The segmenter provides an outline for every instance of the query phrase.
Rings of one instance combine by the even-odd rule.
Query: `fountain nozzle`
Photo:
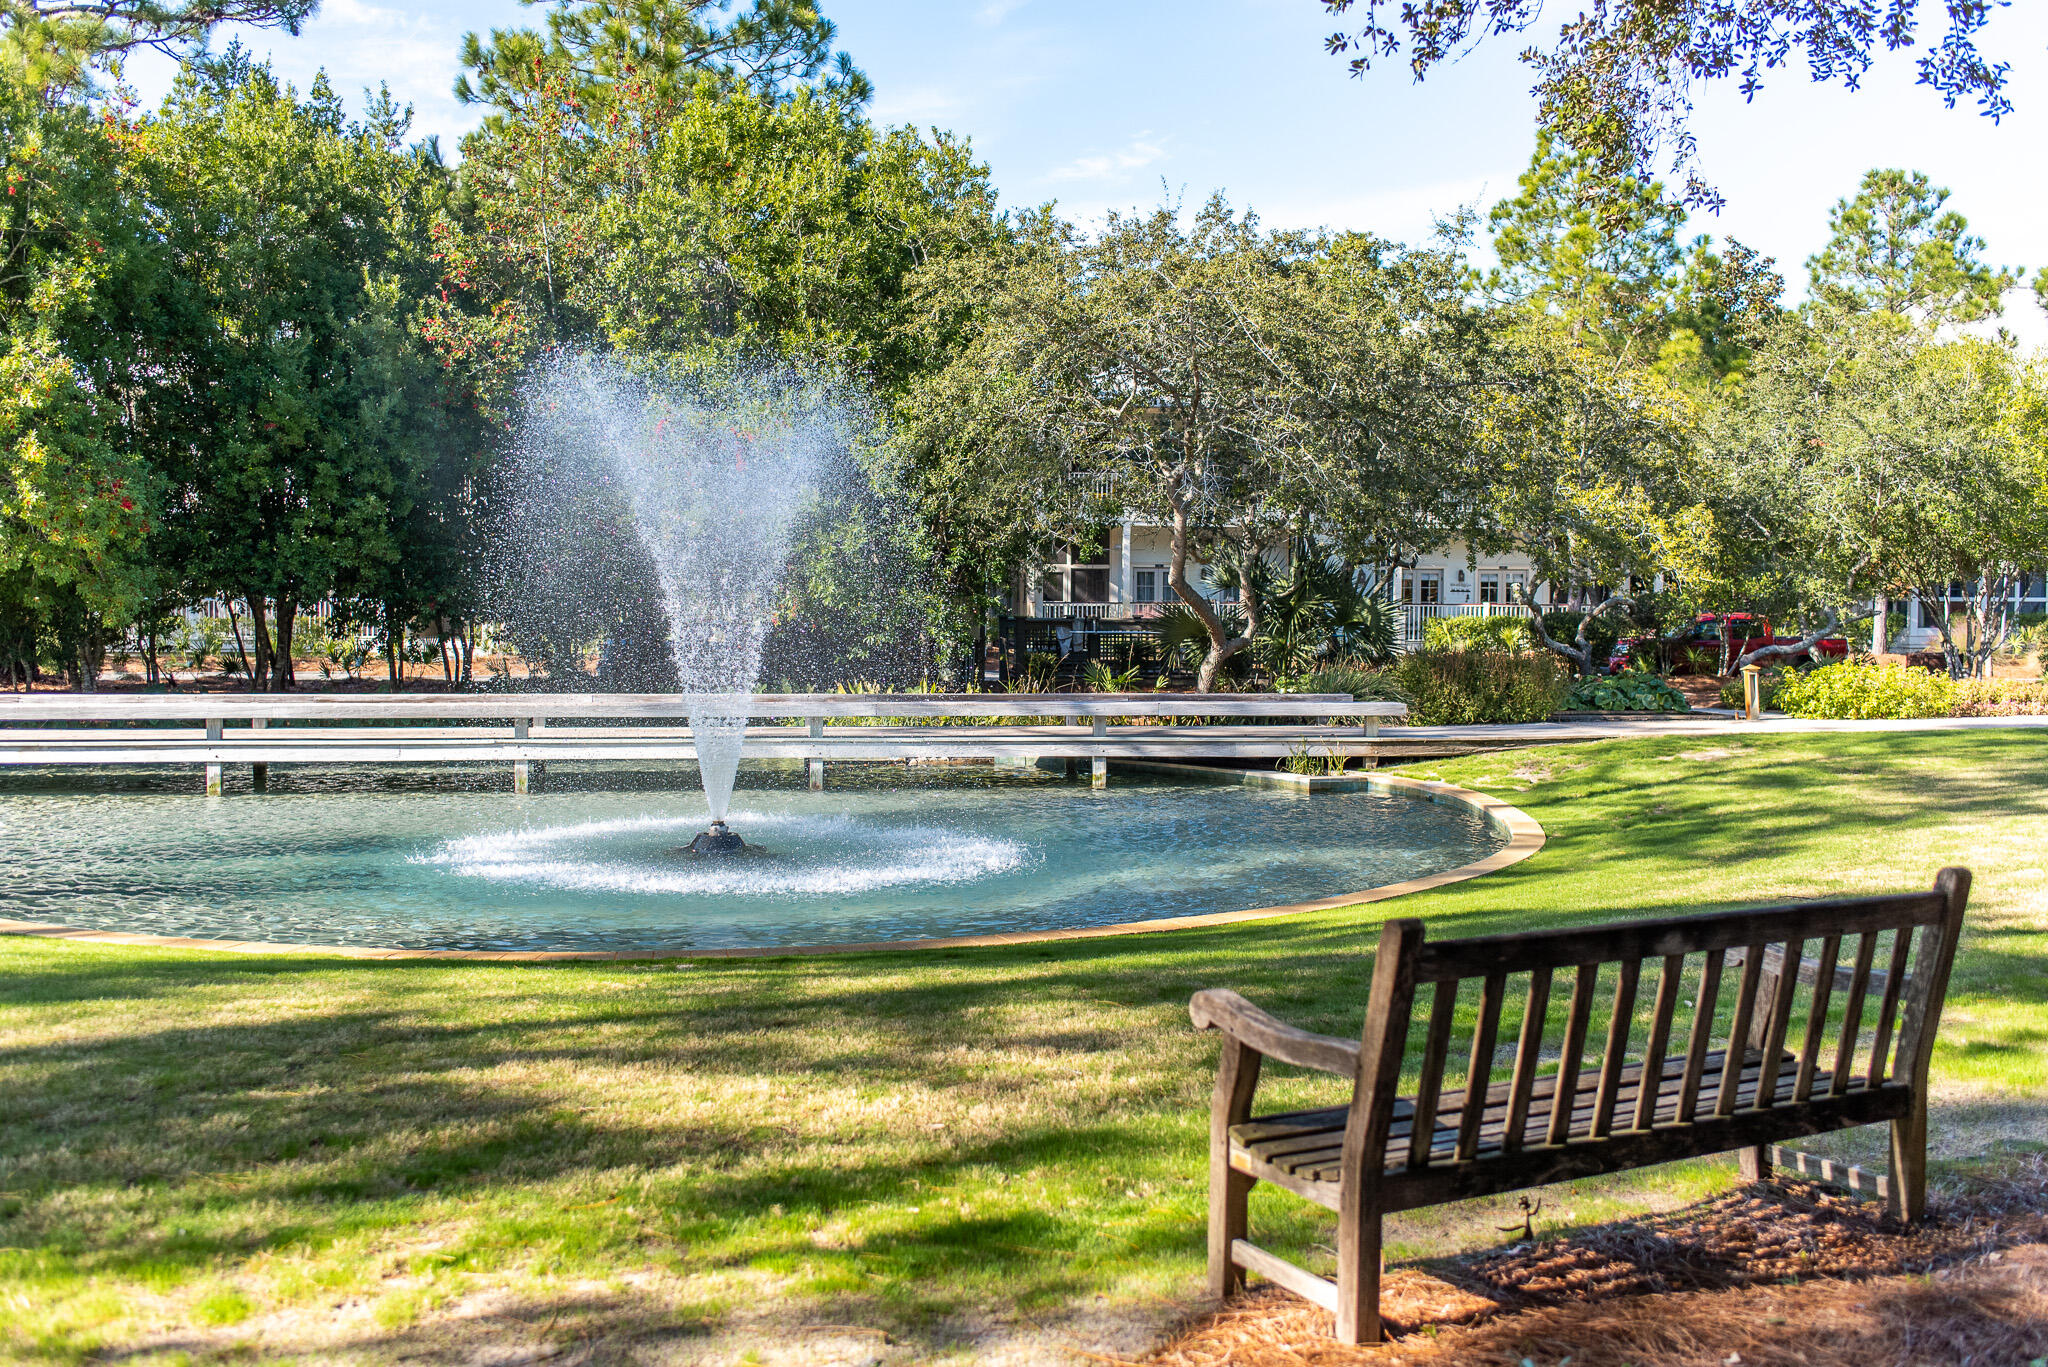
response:
[[[708,830],[697,835],[687,848],[691,852],[699,855],[736,853],[746,848],[745,842],[737,835],[731,832],[723,820],[714,820]]]

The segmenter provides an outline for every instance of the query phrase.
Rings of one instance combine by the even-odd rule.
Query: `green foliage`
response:
[[[1514,615],[1464,616],[1430,618],[1424,625],[1424,645],[1431,650],[1469,649],[1517,652],[1533,649],[1532,637],[1525,619]]]
[[[1134,664],[1118,670],[1103,660],[1089,660],[1083,669],[1083,681],[1089,691],[1105,693],[1123,693],[1132,691],[1143,673],[1142,667]]]
[[[458,100],[495,106],[494,122],[530,117],[535,103],[549,98],[549,78],[560,79],[584,118],[603,124],[620,111],[620,91],[641,87],[666,104],[696,96],[717,98],[741,92],[774,98],[796,83],[817,80],[825,91],[859,104],[870,96],[869,84],[841,52],[834,61],[835,26],[804,0],[754,0],[725,22],[732,0],[594,0],[588,4],[561,3],[548,12],[545,34],[525,29],[494,30],[486,41],[473,32],[462,39],[461,62],[468,69],[454,87]]]
[[[1591,676],[1580,679],[1572,686],[1566,705],[1575,710],[1630,712],[1687,712],[1691,706],[1682,693],[1663,679],[1646,672],[1630,670],[1607,676]]]
[[[1789,715],[1809,719],[1893,719],[1948,716],[1954,711],[1958,699],[1955,681],[1924,669],[1901,665],[1874,666],[1847,662],[1819,668],[1783,679],[1775,693],[1775,707]]]
[[[1590,657],[1594,665],[1603,665],[1611,655],[1620,635],[1622,624],[1613,613],[1605,613],[1594,617],[1587,629]],[[1542,616],[1545,630],[1554,640],[1571,643],[1585,615],[1584,611],[1553,608],[1543,610]]]
[[[1262,557],[1248,562],[1227,559],[1211,576],[1217,588],[1241,588],[1258,599],[1259,623],[1249,648],[1254,660],[1267,677],[1280,677],[1312,669],[1320,662],[1341,658],[1367,659],[1382,664],[1392,661],[1399,613],[1385,597],[1360,589],[1355,571],[1328,558],[1313,542],[1303,539],[1294,542],[1286,575],[1276,575]]]
[[[1396,669],[1372,666],[1360,661],[1347,661],[1321,667],[1302,675],[1289,677],[1278,681],[1277,691],[1288,693],[1317,694],[1346,694],[1358,701],[1405,702],[1409,699],[1399,684]]]
[[[2001,680],[1968,679],[1955,682],[1954,716],[1973,716],[2048,715],[2048,680]]]
[[[1761,710],[1781,710],[1777,700],[1777,690],[1783,681],[1799,671],[1792,667],[1774,665],[1761,668],[1759,675],[1759,705]],[[1720,706],[1740,711],[1747,707],[1742,677],[1738,675],[1720,687],[1716,698]]]
[[[1808,264],[1812,296],[1846,312],[1881,311],[1930,325],[1970,322],[2000,314],[2003,295],[2024,272],[1990,267],[1979,259],[1985,241],[1970,233],[1964,215],[1945,207],[1950,191],[1933,187],[1925,174],[1893,169],[1874,169],[1865,174],[1854,198],[1839,200],[1829,213],[1830,241]]]
[[[1305,740],[1293,747],[1288,755],[1277,761],[1277,768],[1283,772],[1312,777],[1323,777],[1341,774],[1347,766],[1349,757],[1339,752],[1315,753]]]
[[[1819,0],[1794,5],[1781,0],[1740,0],[1711,6],[1646,0],[1617,0],[1571,13],[1552,36],[1530,39],[1521,56],[1536,69],[1539,125],[1562,139],[1596,152],[1608,163],[1650,174],[1660,162],[1687,176],[1686,201],[1719,209],[1722,197],[1696,173],[1696,142],[1688,128],[1695,91],[1705,82],[1734,78],[1752,96],[1772,70],[1806,67],[1816,82],[1839,82],[1853,91],[1879,53],[1914,46],[1921,0],[1891,0],[1881,15],[1861,0]],[[1362,74],[1376,61],[1396,59],[1418,81],[1493,35],[1513,35],[1521,42],[1542,16],[1541,0],[1441,0],[1424,6],[1381,0],[1324,0],[1334,14],[1359,8],[1359,21],[1325,40],[1328,51],[1349,55],[1353,74]],[[1945,28],[1936,28],[1916,58],[1921,80],[1951,106],[1966,98],[1995,120],[2013,109],[2005,90],[2009,65],[1980,53],[1976,38],[1996,10],[1989,4],[1948,4]]]
[[[1435,650],[1426,648],[1404,654],[1392,673],[1409,700],[1414,725],[1455,725],[1541,721],[1564,705],[1569,681],[1549,655],[1459,649]]]

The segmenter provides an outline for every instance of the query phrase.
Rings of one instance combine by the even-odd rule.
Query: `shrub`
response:
[[[1949,716],[1957,704],[1956,684],[1944,676],[1908,666],[1891,665],[1878,667],[1844,663],[1826,666],[1783,679],[1776,691],[1776,707],[1793,716],[1811,719],[1889,719]]]
[[[1763,710],[1778,710],[1777,691],[1783,680],[1793,671],[1781,666],[1769,666],[1762,669],[1760,680],[1760,705]],[[1721,706],[1740,711],[1746,706],[1742,678],[1739,674],[1721,686],[1718,697]]]
[[[1409,697],[1412,721],[1425,726],[1540,721],[1561,708],[1569,683],[1550,655],[1478,650],[1433,650],[1426,647],[1403,657],[1395,669],[1396,681]]]
[[[1567,705],[1581,710],[1640,712],[1683,712],[1691,710],[1686,697],[1669,683],[1653,674],[1632,670],[1605,677],[1592,677],[1579,680],[1572,688]]]
[[[2048,680],[1963,680],[1954,683],[1956,698],[1952,714],[1960,716],[2048,715]]]
[[[1499,616],[1460,616],[1429,619],[1425,626],[1424,647],[1434,650],[1462,649],[1518,652],[1533,649],[1533,641],[1524,619],[1518,616],[1503,615]]]
[[[1358,701],[1408,701],[1391,669],[1374,669],[1355,662],[1346,662],[1327,666],[1296,677],[1282,680],[1278,692],[1320,694],[1346,694]]]

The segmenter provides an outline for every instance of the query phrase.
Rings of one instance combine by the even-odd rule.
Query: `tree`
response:
[[[1970,233],[1964,215],[1945,207],[1950,191],[1933,187],[1924,173],[1879,169],[1865,173],[1855,197],[1839,200],[1829,213],[1830,239],[1822,251],[1807,261],[1813,298],[1845,311],[1883,311],[1932,325],[1970,322],[2000,314],[2003,293],[2017,282],[2023,271],[1990,267],[1978,258],[1986,244]]]
[[[1881,9],[1867,0],[1609,0],[1566,18],[1550,43],[1531,43],[1522,56],[1536,71],[1540,124],[1570,144],[1594,152],[1609,164],[1653,172],[1660,161],[1686,176],[1685,202],[1718,208],[1721,197],[1698,175],[1689,123],[1694,83],[1735,78],[1745,97],[1754,97],[1768,72],[1803,56],[1813,80],[1856,88],[1880,51],[1912,50],[1919,42],[1920,0],[1889,0]],[[1542,19],[1542,0],[1436,0],[1426,5],[1386,0],[1321,0],[1326,11],[1351,18],[1325,41],[1329,52],[1348,55],[1353,75],[1364,75],[1374,63],[1402,58],[1417,81],[1490,37],[1529,32]],[[2006,65],[1981,53],[1977,38],[1999,6],[1990,0],[1957,0],[1941,8],[1947,27],[1916,53],[1920,83],[1931,87],[1950,108],[1969,98],[1994,122],[2010,111]]]
[[[1714,443],[1755,501],[1751,520],[1761,538],[1788,548],[1783,571],[1812,617],[1862,615],[1873,592],[1903,586],[1931,605],[1947,604],[1958,585],[1969,600],[1960,622],[1942,621],[1944,648],[1953,674],[1984,673],[2010,629],[2009,607],[2020,576],[2048,559],[2048,393],[2038,366],[2021,363],[2005,345],[1976,338],[1943,339],[1890,313],[1857,317],[1825,314],[1791,319],[1760,354],[1752,381],[1713,435]]]
[[[148,166],[156,224],[187,298],[188,331],[158,357],[187,412],[188,439],[167,444],[161,468],[169,486],[161,532],[167,562],[178,565],[195,589],[247,603],[256,687],[290,687],[293,626],[299,606],[334,595],[369,592],[408,553],[396,538],[446,430],[441,376],[408,331],[409,314],[434,277],[425,229],[440,169],[430,155],[393,148],[388,118],[376,126],[349,122],[322,77],[304,99],[231,49],[226,60],[183,74],[160,115],[136,130],[137,150]]]
[[[1782,283],[1769,261],[1733,240],[1718,254],[1706,235],[1681,238],[1688,211],[1629,163],[1617,167],[1539,130],[1537,147],[1515,197],[1497,202],[1488,216],[1498,266],[1487,278],[1488,293],[1511,308],[1559,320],[1574,337],[1620,358],[1654,365],[1672,377],[1711,383],[1741,369],[1748,347],[1776,309]]]
[[[836,27],[806,0],[753,0],[727,22],[719,22],[733,0],[592,0],[585,4],[559,3],[548,13],[545,34],[526,29],[493,30],[487,42],[472,32],[464,37],[460,60],[467,70],[454,87],[459,101],[493,106],[492,122],[541,116],[540,106],[565,94],[595,127],[622,114],[620,93],[642,91],[654,104],[673,107],[700,96],[714,99],[744,91],[773,100],[801,83],[814,82],[824,94],[858,105],[870,98],[871,86],[844,53],[835,53]]]
[[[0,62],[9,77],[42,91],[80,87],[90,69],[144,48],[180,58],[200,48],[215,26],[232,23],[281,28],[295,36],[320,0],[0,0]]]
[[[0,202],[0,527],[0,618],[27,624],[4,669],[25,678],[36,671],[35,637],[48,631],[76,685],[90,688],[109,635],[138,610],[150,591],[147,546],[157,495],[136,399],[149,383],[148,338],[156,328],[162,281],[162,255],[130,201],[134,186],[111,126],[71,100],[55,99],[18,77],[0,77],[0,150],[4,150],[7,194]]]
[[[976,305],[953,361],[915,385],[899,410],[902,440],[933,485],[945,484],[989,547],[1087,537],[1102,520],[1129,512],[1171,528],[1169,584],[1209,638],[1196,686],[1209,692],[1224,665],[1264,631],[1263,576],[1253,567],[1300,535],[1320,535],[1342,554],[1387,553],[1450,533],[1460,472],[1470,468],[1473,380],[1463,355],[1478,327],[1463,296],[1463,268],[1429,253],[1414,261],[1374,241],[1265,230],[1215,197],[1184,223],[1171,205],[1142,216],[1113,216],[1101,234],[1087,237],[1045,211],[1023,216],[1010,249],[961,260],[929,282],[930,309],[949,321]],[[1238,565],[1242,613],[1226,617],[1190,583],[1189,562]]]

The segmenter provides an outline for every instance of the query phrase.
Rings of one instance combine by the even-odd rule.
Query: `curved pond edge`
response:
[[[320,955],[372,960],[431,960],[495,962],[620,961],[792,957],[915,950],[994,947],[1210,927],[1383,901],[1476,878],[1526,860],[1542,848],[1547,838],[1540,824],[1520,809],[1491,796],[1441,782],[1390,775],[1364,774],[1364,789],[1468,808],[1478,814],[1508,842],[1488,857],[1448,870],[1375,888],[1290,904],[1096,926],[891,941],[761,947],[617,951],[498,951],[432,950],[173,937],[0,919],[0,934],[113,945],[190,949],[261,955]]]

